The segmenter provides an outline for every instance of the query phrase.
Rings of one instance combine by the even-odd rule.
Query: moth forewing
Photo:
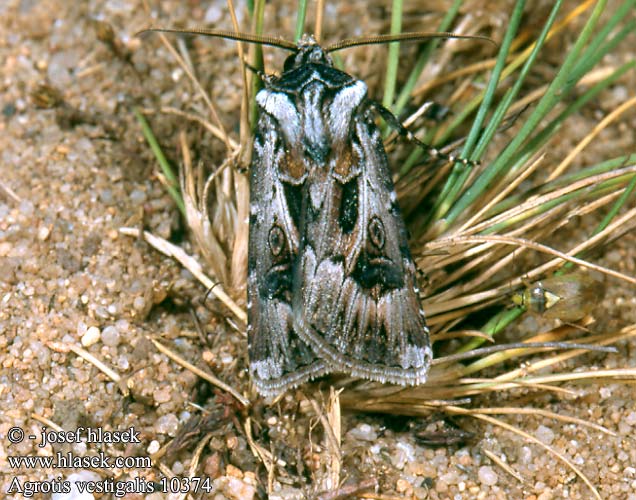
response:
[[[384,149],[364,83],[333,67],[318,44],[302,45],[293,64],[268,91],[284,94],[296,109],[296,116],[291,120],[287,108],[273,111],[279,120],[289,119],[282,132],[285,138],[300,138],[299,142],[287,145],[287,164],[303,166],[306,177],[300,190],[299,239],[298,257],[292,289],[292,307],[297,333],[330,367],[332,371],[344,371],[356,376],[384,382],[413,385],[425,381],[432,356],[427,328],[419,304],[415,282],[415,268],[408,249],[407,234],[399,210]],[[302,124],[297,130],[289,130],[291,124]]]
[[[325,372],[327,366],[297,334],[292,319],[292,271],[298,252],[298,230],[292,215],[295,209],[288,204],[285,194],[285,183],[280,174],[281,165],[285,164],[276,124],[266,110],[262,109],[255,135],[250,176],[250,214],[248,264],[248,351],[250,362],[250,373],[258,392],[265,396],[273,396]]]

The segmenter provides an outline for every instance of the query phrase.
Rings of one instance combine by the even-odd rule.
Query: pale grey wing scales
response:
[[[262,112],[255,139],[250,180],[250,216],[248,264],[248,347],[250,372],[258,392],[264,396],[272,396],[326,372],[326,365],[297,334],[293,322],[291,304],[292,271],[298,251],[298,231],[291,216],[292,210],[278,168],[283,165],[285,152],[278,140],[281,136],[276,123],[266,112]]]
[[[307,181],[299,250],[302,271],[294,286],[294,317],[300,335],[321,356],[336,368],[364,378],[386,382],[414,385],[425,381],[432,357],[428,331],[420,306],[415,278],[415,267],[408,248],[407,233],[398,206],[380,134],[375,124],[367,102],[362,99],[360,112],[351,115],[351,122],[347,128],[356,132],[349,138],[350,150],[341,153],[324,168],[324,177],[314,174]],[[318,204],[312,200],[311,191],[320,189],[323,195]],[[350,163],[342,165],[343,157]]]

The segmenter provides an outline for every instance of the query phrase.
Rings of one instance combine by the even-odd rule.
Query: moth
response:
[[[418,297],[414,265],[408,246],[408,235],[401,216],[380,131],[375,122],[377,105],[368,97],[366,84],[335,68],[329,54],[310,37],[304,37],[286,61],[281,76],[264,78],[264,88],[256,96],[260,117],[256,127],[250,176],[250,222],[248,260],[248,344],[251,376],[260,395],[272,396],[325,373],[342,372],[361,378],[404,385],[424,383],[432,357],[428,331]]]
[[[248,340],[249,370],[257,391],[264,397],[274,396],[324,374],[343,373],[360,378],[403,385],[418,385],[426,380],[432,357],[429,333],[418,296],[415,266],[409,250],[407,231],[401,215],[381,134],[375,120],[378,113],[403,135],[411,135],[388,110],[369,98],[366,83],[334,67],[329,52],[356,45],[431,38],[483,38],[449,33],[411,33],[345,40],[325,49],[307,35],[296,44],[284,40],[217,30],[188,30],[189,34],[200,34],[274,46],[291,51],[280,76],[261,75],[265,87],[255,96],[260,115],[255,129],[250,176],[250,201],[248,267]],[[429,147],[430,155],[456,160]],[[150,29],[156,31],[185,33],[180,30]]]

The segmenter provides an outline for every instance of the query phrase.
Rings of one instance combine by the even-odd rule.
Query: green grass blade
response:
[[[423,45],[419,53],[418,58],[406,82],[400,92],[392,111],[399,116],[404,109],[411,96],[410,95],[414,88],[420,75],[428,62],[430,56],[440,43],[440,39],[433,39]],[[463,0],[454,0],[453,4],[442,20],[437,30],[443,32],[448,31],[452,23],[458,12]]]
[[[383,99],[382,104],[387,108],[391,110],[395,93],[400,45],[399,43],[390,43],[389,47]],[[401,34],[403,9],[403,0],[393,0],[391,18],[391,34]]]
[[[298,4],[296,25],[294,39],[297,43],[304,33],[304,28],[306,19],[307,5],[307,0],[299,0]]]
[[[634,9],[635,0],[628,0],[621,5],[591,41],[575,68],[573,69],[571,81],[567,85],[564,90],[569,91],[583,75],[584,75],[605,55],[613,50],[618,43],[628,34],[634,32],[634,21],[633,19],[624,26],[618,34],[608,41],[608,37],[612,30],[617,26],[619,22],[623,21],[630,11]]]
[[[630,197],[634,192],[636,188],[636,176],[633,176],[630,182],[623,193],[621,195],[616,201],[599,225],[593,232],[592,235],[598,234],[600,232],[604,230],[618,213],[625,205]]]
[[[144,136],[160,166],[162,172],[168,183],[166,188],[184,217],[186,216],[185,206],[179,188],[179,182],[170,164],[164,154],[148,122],[138,109],[134,106],[133,112],[137,120],[141,127]]]
[[[550,30],[555,22],[563,0],[558,0],[555,4],[532,50],[525,63],[520,71],[519,76],[515,78],[515,83],[512,88],[506,94],[498,107],[476,146],[473,154],[473,158],[480,159],[495,133],[501,125],[506,114],[511,104],[518,94],[526,78],[546,40]]]
[[[524,309],[517,307],[506,309],[496,314],[482,327],[480,331],[493,338],[494,336],[502,331],[510,324],[523,314]],[[456,351],[457,353],[466,352],[479,347],[484,343],[484,339],[478,337],[474,337]]]
[[[476,116],[462,152],[463,158],[475,159],[471,153],[478,138],[498,85],[501,74],[505,66],[510,47],[519,27],[525,5],[525,0],[517,0],[497,58],[496,63]],[[455,165],[433,209],[433,220],[442,219],[458,195],[468,175],[467,168]]]
[[[258,108],[256,104],[255,97],[258,92],[262,87],[262,81],[256,74],[251,78],[250,100],[251,98],[250,113],[250,121],[253,131],[258,119]],[[264,18],[265,0],[256,0],[255,4],[252,28],[254,33],[259,35],[263,33]],[[252,52],[251,65],[260,71],[264,71],[264,64],[262,47],[259,43],[251,47]]]
[[[474,203],[481,194],[482,186],[491,183],[496,176],[512,162],[522,144],[529,138],[539,125],[542,119],[553,109],[557,102],[563,98],[562,90],[569,81],[572,70],[578,63],[582,50],[592,35],[606,4],[607,0],[599,0],[572,49],[548,89],[522,127],[517,134],[488,169],[481,176],[479,185],[475,184],[469,187],[463,194],[458,202],[446,214],[446,225],[459,217],[464,207]]]

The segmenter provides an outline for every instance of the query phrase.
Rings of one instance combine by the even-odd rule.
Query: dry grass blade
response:
[[[315,496],[316,500],[347,500],[355,497],[360,498],[378,498],[376,495],[368,496],[361,493],[367,490],[377,488],[378,482],[376,478],[372,478],[361,481],[360,483],[343,486],[335,490],[319,493]]]
[[[479,420],[485,421],[514,433],[539,446],[555,456],[560,460],[578,476],[590,489],[596,498],[602,500],[600,494],[584,473],[571,462],[568,458],[552,447],[544,443],[538,439],[522,430],[499,420],[485,415],[476,414],[472,411],[457,407],[447,407],[446,412],[469,416]]]
[[[187,477],[192,480],[196,475],[199,465],[201,456],[205,448],[205,447],[213,436],[213,433],[209,433],[203,437],[197,445],[192,457],[188,471]],[[188,492],[182,492],[177,498],[180,500],[184,500],[191,497]]]
[[[59,432],[64,432],[64,429],[60,426],[51,420],[41,415],[32,412],[31,417],[32,418],[44,424],[47,427],[55,430]]]
[[[322,489],[330,491],[337,489],[340,483],[341,465],[341,452],[340,448],[341,438],[341,423],[340,408],[339,391],[335,391],[331,386],[325,412],[314,399],[308,399],[314,411],[320,420],[325,434],[325,444],[326,472],[323,483],[321,485]]]
[[[183,59],[174,48],[163,33],[157,33],[162,42],[190,79],[199,94],[205,101],[209,109],[217,128],[220,132],[220,138],[225,144],[228,151],[233,151],[228,135],[224,128],[214,105],[196,77]]]
[[[22,199],[5,183],[0,181],[0,191],[2,191],[6,196],[7,197],[11,199],[16,203],[21,203]]]
[[[210,373],[200,369],[193,365],[173,351],[154,339],[148,338],[158,350],[183,367],[200,377],[230,394],[246,408],[250,406],[250,401],[234,388],[219,379]]]
[[[521,247],[530,248],[548,254],[556,256],[562,261],[567,261],[620,279],[629,283],[636,284],[636,278],[627,275],[573,256],[575,254],[580,252],[584,247],[579,246],[567,253],[562,252],[541,244],[526,239],[491,235],[493,236],[463,236],[453,237],[446,239],[439,239],[431,244],[431,248],[442,248],[456,245],[464,243],[497,243]]]
[[[216,177],[212,177],[205,183],[205,187],[201,188],[203,173],[201,168],[198,169],[198,175],[195,175],[192,165],[191,158],[183,130],[180,134],[180,139],[183,158],[183,165],[179,173],[181,191],[183,198],[188,226],[212,271],[217,279],[223,283],[227,283],[227,260],[223,249],[213,229],[206,196],[211,184]]]
[[[609,114],[600,122],[596,125],[592,131],[581,140],[558,166],[553,171],[548,178],[548,181],[558,178],[568,167],[572,162],[588,144],[622,114],[632,107],[636,105],[636,95],[620,105]]]
[[[523,477],[503,460],[496,455],[488,449],[482,448],[483,453],[488,457],[506,472],[523,484],[525,484]]]
[[[512,407],[508,408],[504,407],[500,407],[496,408],[482,408],[471,410],[481,414],[516,415],[522,414],[526,415],[537,416],[554,419],[562,422],[575,424],[580,426],[590,428],[611,436],[616,436],[616,433],[598,424],[574,417],[572,417],[537,408],[528,408]]]
[[[275,466],[281,467],[285,467],[286,463],[281,459],[276,457],[268,450],[255,441],[252,434],[252,427],[251,418],[247,417],[244,424],[245,435],[249,446],[254,456],[259,459],[266,469],[268,474],[268,483],[267,490],[270,495],[273,491],[273,484],[275,473]]]
[[[217,297],[244,325],[247,320],[246,312],[238,306],[225,292],[222,287],[204,274],[201,264],[179,247],[171,243],[148,232],[144,231],[142,234],[145,241],[153,247],[166,255],[174,258],[193,274],[213,296]],[[130,236],[139,237],[140,231],[135,228],[130,228],[122,227],[119,232]]]
[[[201,125],[206,129],[214,136],[220,139],[224,139],[223,131],[202,117],[196,114],[183,111],[179,109],[171,107],[161,107],[159,111],[162,113],[171,114],[184,118],[190,121],[195,122]],[[239,149],[239,145],[235,140],[228,136],[228,141],[233,152]],[[145,114],[155,112],[149,109],[144,109],[141,111]]]
[[[86,350],[76,345],[69,343],[53,342],[49,342],[48,347],[53,350],[59,352],[66,352],[71,351],[99,369],[103,373],[114,382],[116,383],[121,392],[124,397],[128,397],[130,393],[129,387],[126,384],[124,379],[115,371],[103,362]]]
[[[341,395],[343,407],[373,412],[402,413],[421,416],[428,415],[433,407],[432,400],[449,400],[495,392],[499,393],[521,389],[547,390],[564,394],[573,394],[570,390],[553,385],[565,382],[591,382],[595,380],[610,378],[634,380],[636,369],[600,370],[549,374],[535,377],[528,376],[528,374],[560,364],[567,360],[583,354],[589,351],[578,349],[572,349],[566,352],[523,363],[523,367],[509,371],[492,378],[467,378],[468,375],[504,362],[516,357],[522,358],[531,354],[530,350],[510,349],[502,352],[482,357],[468,365],[437,362],[431,369],[427,383],[421,386],[405,388],[368,384],[358,388],[352,388]],[[580,340],[601,347],[623,341],[636,335],[636,325],[631,325],[612,335],[605,334],[588,337]],[[554,335],[544,334],[528,341],[542,342],[559,339]],[[536,414],[567,420],[569,417],[560,417],[537,409]],[[603,432],[610,432],[605,429],[592,427]],[[586,425],[577,420],[571,422]],[[504,408],[500,413],[508,413]],[[491,411],[497,414],[498,408]]]
[[[516,189],[532,174],[533,174],[543,161],[546,155],[543,152],[536,155],[536,159],[531,159],[522,170],[520,174],[515,177],[511,182],[509,182],[479,210],[455,231],[450,234],[455,235],[466,233],[470,227],[471,232],[479,231],[474,226],[479,220],[501,201],[504,199]]]

